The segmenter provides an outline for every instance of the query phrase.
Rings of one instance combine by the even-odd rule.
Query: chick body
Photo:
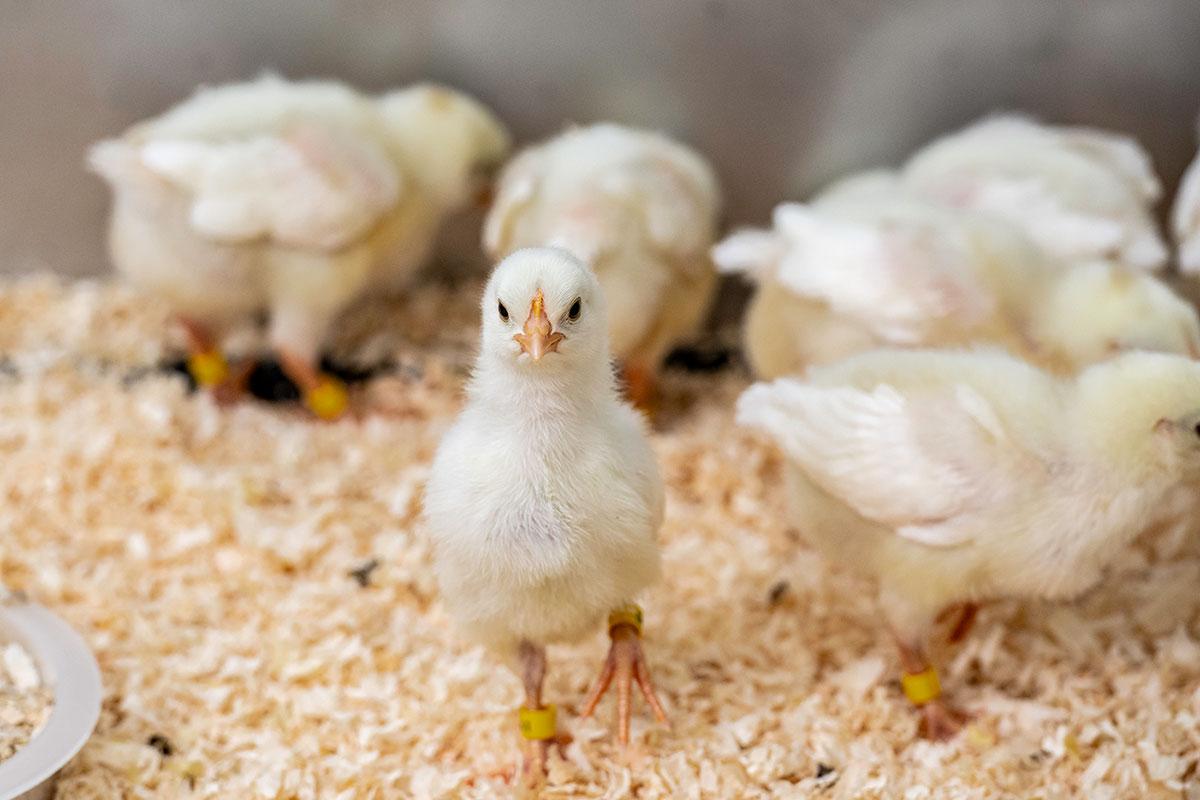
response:
[[[944,207],[913,195],[897,182],[876,173],[838,183],[810,204],[786,203],[775,209],[773,230],[746,230],[734,233],[714,249],[714,259],[721,271],[748,273],[758,285],[747,314],[744,342],[751,364],[761,378],[796,373],[808,365],[834,362],[850,354],[882,346],[950,346],[988,340],[1024,352],[1027,309],[1022,301],[1052,281],[1054,270],[1028,238],[1004,221]]]
[[[566,248],[593,268],[608,300],[611,349],[618,360],[652,376],[669,349],[693,332],[706,313],[716,282],[707,253],[715,236],[720,200],[716,178],[708,164],[695,151],[662,135],[611,124],[600,124],[571,130],[520,153],[502,173],[496,201],[485,224],[485,246],[496,259],[522,247],[548,245]]]
[[[271,344],[307,364],[314,364],[332,321],[347,305],[368,290],[402,287],[427,257],[442,217],[466,203],[476,167],[500,160],[507,148],[507,134],[490,113],[469,97],[435,86],[419,86],[371,99],[335,82],[292,83],[267,75],[253,82],[206,89],[162,116],[134,126],[120,138],[99,143],[91,153],[91,166],[112,186],[114,199],[109,234],[110,253],[116,268],[132,282],[161,296],[183,317],[219,336],[225,328],[259,311],[269,312]]]
[[[663,517],[664,489],[641,416],[619,398],[609,360],[604,295],[594,275],[570,253],[552,248],[532,248],[511,253],[495,270],[483,295],[481,346],[462,412],[439,446],[425,492],[425,518],[435,544],[435,567],[445,604],[469,636],[519,663],[525,681],[527,707],[540,707],[546,644],[573,641],[596,629],[605,616],[628,605],[660,575],[657,532]],[[660,719],[665,717],[651,687],[639,642],[640,623],[609,622],[613,645],[604,672],[583,712],[588,715],[615,674],[621,696],[619,738],[628,739],[630,686],[634,676]]]
[[[810,370],[806,377],[755,385],[738,401],[738,421],[764,431],[786,454],[790,508],[798,527],[824,555],[878,580],[881,609],[903,652],[919,654],[939,614],[960,604],[1000,597],[1068,598],[1091,587],[1129,540],[1178,511],[1171,503],[1200,483],[1200,364],[1171,354],[1128,353],[1089,368],[1072,380],[1055,377],[1009,355],[991,351],[881,351]]]

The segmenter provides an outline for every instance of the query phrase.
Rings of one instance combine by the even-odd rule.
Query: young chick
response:
[[[1182,272],[1191,274],[1200,273],[1200,155],[1189,166],[1182,178],[1174,200],[1171,212],[1171,226],[1177,250],[1178,266]]]
[[[1109,132],[1083,128],[1047,126],[1019,115],[993,116],[936,140],[912,157],[902,172],[907,185],[920,193],[953,206],[998,214],[1023,228],[1049,255],[1069,261],[1108,259],[1133,268],[1152,270],[1162,267],[1168,254],[1152,215],[1152,207],[1162,191],[1147,154],[1133,139]]]
[[[524,246],[551,245],[566,248],[593,268],[608,300],[611,348],[622,365],[630,397],[643,409],[653,405],[654,377],[664,355],[701,322],[717,282],[707,255],[716,231],[719,197],[717,181],[709,165],[694,151],[659,134],[608,124],[573,129],[523,152],[502,172],[497,197],[485,224],[484,245],[495,259]]]
[[[595,276],[570,253],[549,247],[515,251],[497,266],[483,294],[481,345],[463,411],[438,448],[425,494],[425,516],[436,545],[436,569],[445,603],[469,636],[516,661],[527,691],[521,731],[536,744],[525,765],[529,776],[540,774],[554,729],[553,708],[541,704],[546,644],[580,639],[608,615],[612,645],[600,678],[581,712],[588,717],[615,676],[618,685],[619,741],[628,742],[632,681],[636,681],[660,721],[666,717],[654,693],[640,644],[641,612],[630,603],[660,575],[656,534],[663,516],[663,487],[640,415],[619,399],[608,358],[606,300]]]
[[[229,371],[218,349],[220,337],[230,325],[265,310],[270,316],[269,339],[288,375],[298,384],[309,407],[321,417],[336,417],[345,407],[344,388],[317,368],[320,348],[335,317],[368,288],[396,288],[425,260],[442,217],[468,203],[485,170],[498,164],[508,149],[508,135],[492,114],[472,98],[443,87],[420,85],[372,99],[331,81],[292,83],[267,75],[256,81],[206,89],[160,117],[136,125],[119,138],[99,143],[91,150],[90,166],[110,183],[114,197],[109,236],[110,255],[118,270],[133,282],[162,296],[174,307],[188,334],[193,375],[204,385],[230,388]]]
[[[750,362],[760,377],[775,377],[884,345],[908,346],[951,345],[984,340],[1022,349],[1021,314],[1024,299],[1035,295],[1054,273],[1038,250],[1019,230],[1002,221],[945,207],[914,196],[886,175],[870,174],[837,184],[810,205],[787,203],[775,208],[773,230],[746,230],[734,233],[714,248],[713,257],[720,271],[749,273],[759,285],[746,318],[745,343]]]
[[[1200,483],[1200,363],[1169,354],[1127,353],[1088,369],[1072,380],[1055,377],[999,352],[883,350],[812,370],[803,380],[787,379],[751,387],[738,402],[738,421],[766,432],[787,456],[789,489],[797,525],[823,553],[878,579],[881,610],[900,649],[904,692],[923,711],[926,734],[939,738],[953,735],[963,718],[941,700],[936,672],[926,657],[925,642],[942,611],[992,597],[1069,598],[1091,587],[1125,544],[1171,511],[1167,499]]]

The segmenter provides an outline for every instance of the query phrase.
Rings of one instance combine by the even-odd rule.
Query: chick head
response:
[[[1034,313],[1032,337],[1051,354],[1078,368],[1129,350],[1146,350],[1200,358],[1200,320],[1195,309],[1154,276],[1106,262],[1095,262],[1073,267],[1055,283]]]
[[[556,248],[529,248],[516,251],[501,261],[492,274],[482,299],[482,351],[485,357],[523,369],[561,373],[580,363],[592,364],[607,359],[607,332],[606,311],[601,290],[593,273],[579,260],[567,251]]]
[[[1185,483],[1200,483],[1200,362],[1177,355],[1145,352],[1129,352],[1088,368],[1079,377],[1079,418],[1087,437],[1097,448],[1097,456],[1143,477],[1165,474]]]
[[[456,209],[488,194],[496,174],[510,150],[511,140],[508,131],[495,115],[480,102],[461,92],[439,85],[422,84],[386,94],[379,101],[380,112],[390,133],[408,157],[408,165],[425,185],[447,208]]]

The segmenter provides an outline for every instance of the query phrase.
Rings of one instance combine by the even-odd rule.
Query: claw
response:
[[[641,645],[640,636],[636,626],[628,623],[620,623],[610,628],[611,648],[596,683],[586,699],[580,717],[589,718],[615,678],[617,686],[617,700],[618,714],[617,737],[619,743],[623,746],[628,745],[632,711],[632,688],[635,681],[645,699],[660,722],[668,724],[666,714],[654,690],[649,671]]]

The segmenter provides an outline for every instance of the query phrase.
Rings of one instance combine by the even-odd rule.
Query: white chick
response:
[[[1052,278],[1053,271],[1034,244],[1018,230],[1003,221],[953,209],[916,197],[885,175],[871,174],[838,183],[810,205],[787,203],[775,208],[773,230],[745,230],[734,233],[714,248],[713,257],[719,271],[746,273],[759,285],[746,316],[745,347],[753,369],[761,377],[776,377],[883,345],[912,346],[960,344],[983,340],[1023,349],[1022,304]]]
[[[1171,212],[1171,226],[1177,250],[1178,265],[1181,271],[1188,274],[1200,273],[1200,155],[1189,166],[1182,178],[1174,200]]]
[[[1200,481],[1200,363],[1169,354],[1127,353],[1087,369],[1074,379],[1057,378],[1001,352],[883,350],[810,371],[805,379],[783,379],[749,388],[738,402],[738,421],[767,433],[786,455],[789,497],[797,525],[826,556],[857,568],[878,581],[881,610],[900,649],[905,694],[923,710],[926,734],[940,738],[952,735],[963,719],[941,699],[937,676],[926,655],[926,640],[942,612],[994,597],[1069,598],[1096,584],[1104,568],[1130,540],[1171,512],[1167,499]]]
[[[496,167],[508,149],[508,133],[479,102],[447,88],[423,84],[372,99],[333,82],[288,82],[270,75],[255,81],[205,89],[160,117],[136,125],[117,139],[101,142],[91,150],[90,166],[108,181],[115,196],[108,237],[112,260],[123,276],[169,301],[188,334],[192,371],[200,384],[226,388],[236,383],[218,349],[221,336],[234,324],[264,311],[269,315],[269,340],[287,374],[298,384],[309,407],[320,416],[335,417],[345,408],[344,388],[317,368],[319,351],[336,316],[368,289],[396,288],[412,275],[427,257],[442,217],[468,203],[487,169]]]
[[[554,729],[553,712],[541,704],[546,644],[576,640],[592,632],[608,614],[612,646],[601,675],[581,714],[589,716],[615,675],[618,687],[619,741],[628,742],[632,681],[636,681],[659,719],[665,722],[639,642],[641,612],[629,604],[660,575],[657,533],[663,516],[664,490],[640,415],[619,398],[609,360],[605,298],[595,276],[571,254],[552,247],[513,252],[496,267],[483,294],[480,348],[463,411],[439,447],[425,492],[425,517],[435,543],[436,569],[444,601],[469,636],[518,662],[526,693],[521,728],[537,745],[526,763],[527,775],[540,774]]]
[[[999,218],[951,208],[916,197],[885,173],[867,173],[835,184],[810,205],[784,204],[775,209],[774,230],[742,230],[713,248],[718,270],[749,274],[759,285],[746,315],[744,341],[750,364],[760,378],[774,378],[882,346],[925,347],[987,342],[1068,373],[1124,350],[1141,349],[1192,355],[1197,354],[1197,312],[1154,276],[1107,262],[1065,264],[1047,257],[1019,228]]]
[[[1049,255],[1069,261],[1108,259],[1133,268],[1154,270],[1164,266],[1168,254],[1151,211],[1162,190],[1148,155],[1135,140],[1115,133],[1085,128],[1048,126],[1019,115],[992,116],[934,141],[912,157],[903,170],[905,184],[922,194],[954,206],[997,214],[1022,227]]]
[[[711,168],[694,150],[658,134],[607,123],[573,129],[521,153],[501,174],[496,201],[485,223],[484,245],[495,259],[522,247],[545,245],[565,247],[594,269],[610,308],[610,346],[621,364],[630,396],[641,408],[653,407],[656,371],[668,350],[694,331],[706,312],[716,283],[708,253],[715,237],[720,199],[717,181]]]

